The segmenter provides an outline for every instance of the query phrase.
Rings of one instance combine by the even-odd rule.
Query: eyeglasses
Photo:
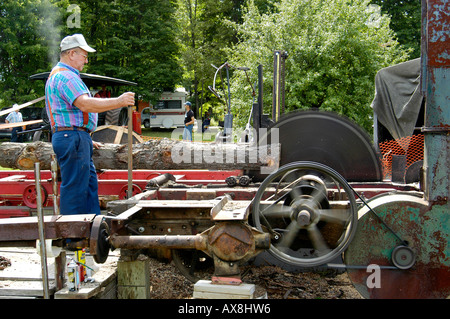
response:
[[[88,55],[85,55],[77,51],[73,51],[76,53],[82,56],[87,60],[88,59]]]

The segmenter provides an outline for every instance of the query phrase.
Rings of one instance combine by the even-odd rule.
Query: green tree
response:
[[[47,0],[2,0],[0,4],[0,107],[10,106],[14,103],[23,103],[43,94],[43,83],[32,84],[28,78],[30,75],[48,70],[56,58],[55,51],[49,48],[55,41],[59,41],[62,24],[60,19],[62,12],[61,1],[56,1],[52,4]]]
[[[64,36],[76,33],[82,33],[90,44],[98,51],[89,57],[89,63],[83,71],[97,74],[121,78],[138,83],[138,87],[132,89],[144,100],[155,100],[163,90],[172,90],[181,82],[182,72],[179,62],[180,47],[177,42],[178,26],[175,19],[176,6],[174,1],[130,0],[119,0],[111,2],[104,0],[86,0],[82,1],[62,0],[5,0],[0,2],[0,107],[27,101],[43,94],[44,82],[30,82],[28,77],[33,74],[50,70],[59,59],[59,43]]]
[[[422,1],[414,0],[404,0],[400,1],[396,0],[372,0],[371,3],[379,5],[381,8],[381,13],[385,14],[391,17],[390,27],[395,32],[399,42],[403,46],[412,50],[411,54],[411,58],[418,58],[421,54],[420,45],[421,47],[421,9]]]
[[[214,97],[214,95],[207,88],[213,84],[214,74],[216,70],[213,65],[217,67],[227,61],[229,48],[238,42],[236,29],[227,22],[232,21],[237,24],[242,23],[242,10],[245,0],[225,0],[221,1],[211,0],[178,0],[178,19],[181,31],[179,36],[182,49],[180,58],[184,69],[184,85],[192,94],[192,100],[198,115],[200,111],[200,105],[205,104],[203,108],[203,115],[210,107],[216,110],[214,113],[223,115],[223,109],[224,105]],[[273,1],[259,0],[264,8]],[[217,82],[220,83],[220,77]]]
[[[288,52],[286,63],[286,110],[318,108],[335,112],[348,117],[370,132],[372,123],[370,105],[374,92],[374,76],[379,69],[406,60],[408,55],[396,42],[393,31],[389,29],[389,17],[382,15],[377,15],[368,8],[369,1],[358,1],[332,0],[328,1],[314,0],[282,0],[272,13],[261,14],[254,2],[250,0],[244,14],[243,23],[236,26],[239,32],[240,41],[233,49],[231,61],[233,65],[251,67],[253,80],[257,78],[257,66],[262,63],[264,70],[264,100],[265,112],[270,114],[272,102],[273,54],[274,50],[284,50]],[[236,124],[243,126],[248,117],[251,106],[250,88],[243,72],[235,72],[232,80],[233,104],[233,112],[237,119]]]
[[[225,57],[223,48],[229,45],[229,39],[226,39],[230,32],[221,28],[224,14],[224,6],[230,1],[223,1],[219,2],[208,0],[178,0],[178,20],[181,27],[180,30],[179,39],[182,48],[180,56],[184,70],[184,76],[183,85],[191,92],[193,105],[197,118],[201,118],[200,110],[202,109],[201,105],[205,103],[209,107],[213,107],[207,102],[211,100],[211,95],[207,88],[212,82],[214,70],[211,64],[219,64]]]
[[[174,1],[135,0],[99,1],[91,0],[80,2],[81,16],[81,24],[79,29],[71,29],[72,33],[81,32],[95,48],[97,52],[91,55],[88,71],[92,73],[120,78],[138,83],[138,87],[133,89],[143,100],[156,100],[161,92],[165,90],[174,90],[177,84],[181,83],[182,73],[179,62],[179,46],[177,42],[178,24],[174,23],[176,7]]]

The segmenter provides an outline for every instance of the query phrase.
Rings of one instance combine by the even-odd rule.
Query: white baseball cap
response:
[[[75,35],[68,36],[63,39],[62,40],[60,44],[61,51],[64,51],[78,47],[88,52],[96,52],[96,50],[90,47],[87,43],[83,35],[81,34],[73,34]]]

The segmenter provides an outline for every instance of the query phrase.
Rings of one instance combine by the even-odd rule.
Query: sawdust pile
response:
[[[327,272],[317,273],[312,272],[292,273],[287,272],[281,268],[274,266],[245,266],[243,269],[243,281],[246,283],[256,284],[256,289],[255,296],[265,297],[269,299],[360,299],[362,298],[352,285],[346,273]],[[150,258],[150,262],[151,298],[158,299],[192,299],[194,284],[185,278],[175,266],[174,264]]]

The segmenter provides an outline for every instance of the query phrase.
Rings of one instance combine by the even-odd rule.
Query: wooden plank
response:
[[[11,265],[7,267],[0,272],[0,285],[6,286],[2,282],[18,281],[16,282],[42,282],[42,273],[40,257],[37,253],[36,248],[27,247],[25,248],[12,247],[14,248],[1,247],[0,255],[11,260]],[[48,258],[47,263],[49,271],[49,279],[54,281],[54,258]]]
[[[23,108],[27,107],[36,103],[44,99],[46,97],[44,96],[41,97],[36,99],[29,102],[27,102],[23,104],[19,105],[16,107],[8,108],[10,109],[0,111],[0,116],[10,113],[16,110],[19,110]]]
[[[10,298],[27,296],[28,297],[43,297],[43,287],[42,282],[38,281],[2,281],[0,284],[0,296],[9,296]],[[54,283],[50,281],[49,284],[49,294],[53,295],[55,291]]]
[[[55,299],[90,299],[95,297],[99,294],[103,292],[107,286],[116,287],[116,279],[117,277],[115,269],[109,272],[105,279],[105,274],[101,273],[96,273],[93,277],[96,281],[93,283],[81,283],[81,288],[77,291],[69,291],[67,286],[60,290],[55,293],[54,296]]]
[[[0,124],[0,129],[5,129],[17,127],[24,126],[41,123],[44,121],[42,120],[30,120],[32,121],[27,121],[15,123],[10,123]]]
[[[3,247],[0,252],[0,255],[5,257],[11,260],[11,265],[0,272],[0,299],[7,298],[43,298],[42,275],[39,256],[36,252],[36,248],[19,248],[15,247],[11,248]],[[57,299],[82,299],[95,298],[107,291],[109,296],[114,295],[116,287],[116,263],[117,257],[113,253],[104,265],[96,265],[91,255],[86,256],[87,260],[87,264],[92,266],[95,270],[93,275],[94,283],[81,283],[81,289],[77,292],[69,292],[67,286],[59,290],[56,288],[55,273],[55,258],[48,258],[50,295]],[[62,276],[66,277],[67,274],[65,270]]]

